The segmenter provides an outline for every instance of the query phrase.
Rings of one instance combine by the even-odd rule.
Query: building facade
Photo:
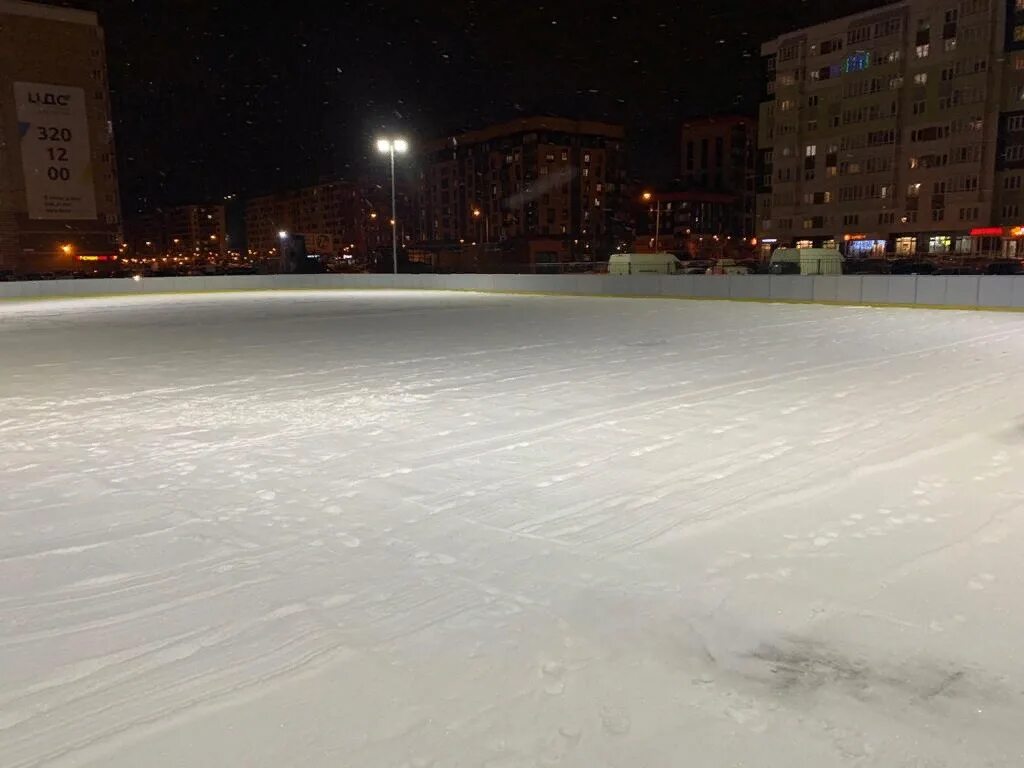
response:
[[[422,241],[501,243],[534,238],[558,243],[551,252],[558,259],[586,259],[611,250],[626,180],[624,129],[619,125],[535,116],[432,142],[425,147],[419,197],[419,236]]]
[[[765,99],[760,112],[757,223],[761,242],[839,246],[850,255],[974,254],[999,252],[1013,228],[1023,225],[1019,186],[1024,157],[1024,119],[1013,120],[1017,111],[1024,115],[1024,60],[1024,14],[1018,11],[1019,0],[907,0],[788,34],[762,46],[768,72]]]
[[[717,202],[723,206],[721,215],[696,217],[710,223],[714,220],[714,228],[703,233],[746,238],[753,236],[755,229],[755,214],[757,138],[756,120],[748,117],[731,115],[688,120],[682,124],[680,150],[680,181],[682,189],[696,193],[709,193],[707,202]],[[722,195],[730,198],[723,202]]]
[[[245,226],[249,256],[264,259],[279,254],[279,233],[284,232],[304,235],[308,252],[326,256],[349,256],[362,259],[379,248],[391,249],[391,209],[390,188],[344,181],[336,181],[249,199],[245,207]],[[407,242],[413,238],[414,219],[409,212],[408,195],[403,192],[399,197],[398,212],[399,241]]]
[[[127,221],[125,227],[125,237],[129,253],[138,257],[170,256],[183,258],[224,259],[228,254],[229,247],[225,206],[220,204],[188,205],[167,207],[155,212],[140,215]]]
[[[120,252],[121,220],[103,31],[94,13],[14,0],[0,0],[0,116],[4,125],[0,140],[0,268],[24,272],[77,269],[79,261],[112,260]]]

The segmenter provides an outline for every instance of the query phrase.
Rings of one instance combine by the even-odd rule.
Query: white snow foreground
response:
[[[625,768],[1021,767],[1024,760],[1024,315],[610,299],[505,297],[461,293],[307,293],[3,303],[0,316],[0,766],[170,768],[611,766]]]

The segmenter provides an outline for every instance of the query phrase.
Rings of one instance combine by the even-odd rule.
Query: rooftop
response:
[[[38,18],[52,21],[93,26],[98,26],[98,17],[94,12],[28,2],[20,0],[0,0],[0,15],[13,15]]]
[[[585,121],[546,116],[535,116],[506,122],[428,142],[425,147],[431,152],[451,146],[453,140],[461,144],[474,144],[497,138],[535,131],[551,131],[584,135],[597,135],[617,139],[625,139],[625,130],[622,125],[591,121]]]

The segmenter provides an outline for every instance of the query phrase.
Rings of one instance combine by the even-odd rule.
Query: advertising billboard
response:
[[[97,218],[95,191],[86,111],[85,92],[81,88],[49,84],[14,82],[13,87],[18,119],[25,187],[27,212],[30,219],[51,220],[93,220]]]

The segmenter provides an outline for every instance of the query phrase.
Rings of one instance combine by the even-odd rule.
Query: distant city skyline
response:
[[[510,118],[541,114],[622,122],[626,127],[631,171],[654,180],[671,178],[677,170],[678,122],[686,117],[717,112],[756,114],[761,82],[760,44],[789,29],[884,3],[872,0],[754,2],[632,3],[595,0],[582,13],[577,5],[559,0],[524,6],[492,0],[440,0],[418,10],[396,0],[306,3],[301,7],[225,0],[207,8],[164,0],[127,4],[114,0],[48,0],[49,4],[96,10],[106,31],[113,107],[125,217],[164,205],[218,200],[229,194],[251,196],[381,170],[371,139],[381,130],[400,130],[417,143]],[[415,147],[411,161],[398,171],[411,178],[416,164]]]

